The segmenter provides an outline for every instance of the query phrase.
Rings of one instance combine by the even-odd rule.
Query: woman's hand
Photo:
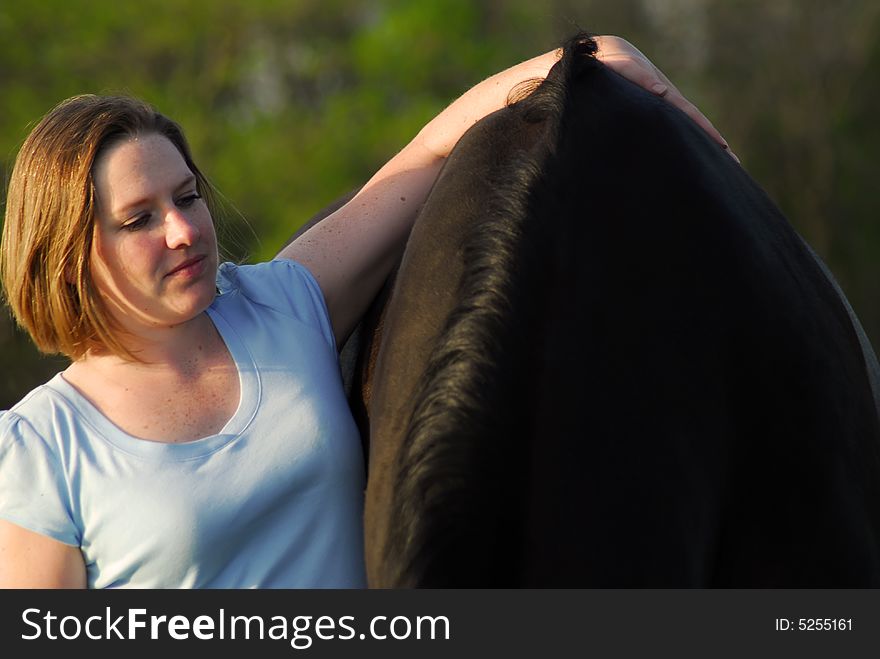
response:
[[[597,58],[614,71],[634,83],[655,94],[664,98],[685,113],[713,139],[721,145],[739,163],[738,157],[730,149],[726,141],[712,124],[695,105],[688,101],[663,73],[641,52],[627,40],[614,36],[597,36],[593,37],[598,47]]]

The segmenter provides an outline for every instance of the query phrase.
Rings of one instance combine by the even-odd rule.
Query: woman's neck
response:
[[[202,312],[190,321],[173,327],[159,328],[138,335],[126,334],[123,338],[124,345],[138,359],[130,360],[105,350],[91,350],[82,358],[73,363],[91,369],[145,374],[152,373],[177,373],[183,377],[192,377],[213,361],[219,353],[225,353],[225,347],[217,331],[206,312]]]

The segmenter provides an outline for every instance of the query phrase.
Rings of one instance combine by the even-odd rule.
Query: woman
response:
[[[357,435],[342,391],[335,349],[348,334],[398,258],[414,218],[450,150],[469,125],[504,105],[510,90],[525,79],[544,77],[558,56],[552,51],[480,82],[440,114],[378,172],[350,202],[288,246],[271,262],[249,266],[219,265],[208,188],[177,125],[142,103],[127,98],[83,96],[64,101],[44,118],[22,146],[10,181],[2,246],[2,277],[12,311],[42,351],[69,355],[72,365],[0,417],[0,587],[364,587],[362,520],[363,469]],[[618,72],[685,110],[726,148],[722,138],[641,53],[622,39],[598,38],[599,57]]]

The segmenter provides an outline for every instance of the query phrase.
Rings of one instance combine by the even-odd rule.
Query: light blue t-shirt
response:
[[[235,414],[218,434],[180,445],[148,441],[123,433],[58,374],[0,416],[0,518],[82,549],[90,587],[195,588],[359,588],[365,586],[362,527],[364,472],[361,444],[343,392],[335,344],[323,296],[310,272],[292,261],[278,260],[251,266],[222,265],[218,274],[218,295],[208,311],[239,370],[241,401]]]

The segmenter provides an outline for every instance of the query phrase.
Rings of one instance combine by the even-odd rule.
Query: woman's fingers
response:
[[[728,143],[710,121],[694,104],[689,101],[673,86],[664,97],[668,101],[687,115],[699,126],[714,140],[718,143],[739,163],[738,158],[730,148]]]
[[[597,57],[610,68],[630,81],[655,94],[662,97],[687,115],[715,141],[723,147],[739,163],[738,157],[730,149],[728,143],[710,121],[694,104],[687,100],[669,79],[656,67],[634,46],[625,40],[618,37],[608,36],[595,37],[598,47]]]

